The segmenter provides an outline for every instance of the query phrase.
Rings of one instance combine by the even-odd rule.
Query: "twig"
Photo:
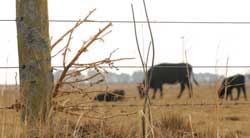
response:
[[[69,46],[71,41],[73,32],[74,31],[73,29],[70,33],[67,43],[64,50],[63,57],[63,65],[64,69],[66,65],[66,59],[67,51],[69,50]]]
[[[82,20],[79,20],[75,25],[75,26],[70,29],[64,34],[56,41],[51,45],[51,49],[52,49],[60,42],[65,38],[63,37],[66,37],[70,32],[78,27],[83,23],[86,22],[92,13],[95,12],[96,9],[92,9],[94,10],[91,10],[87,16]]]
[[[90,63],[84,64],[78,63],[73,65],[79,67],[86,67],[91,68],[97,65],[102,64],[108,64],[118,61],[125,60],[129,60],[134,59],[136,58],[123,58],[111,59],[107,58],[99,61],[97,61]]]
[[[134,29],[135,36],[137,48],[140,58],[141,63],[143,68],[143,72],[147,72],[146,71],[144,67],[145,66],[143,60],[143,59],[140,48],[138,40],[137,31],[136,23],[135,19],[134,12],[133,4],[131,4],[132,15],[133,19]]]
[[[151,41],[150,41],[147,52],[146,65],[147,68],[149,54],[151,45],[152,44]]]
[[[63,84],[69,84],[81,82],[90,80],[100,75],[100,74],[98,71],[97,73],[91,76],[84,79],[76,80],[72,81],[68,81],[64,82],[66,81],[60,83]]]

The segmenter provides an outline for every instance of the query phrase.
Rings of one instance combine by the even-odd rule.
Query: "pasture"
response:
[[[151,100],[151,104],[152,116],[154,124],[153,128],[154,132],[154,137],[160,138],[181,137],[195,137],[204,138],[223,137],[227,138],[250,137],[250,99],[245,101],[242,93],[239,101],[232,101],[218,100],[216,90],[218,86],[199,85],[201,86],[194,86],[194,96],[190,100],[187,89],[185,90],[181,98],[177,100],[177,96],[179,93],[179,85],[164,85],[163,99],[157,91],[156,98]],[[68,95],[55,99],[55,102],[60,102],[64,106],[70,108],[76,108],[74,113],[78,113],[79,115],[71,113],[55,112],[49,129],[43,129],[46,131],[41,131],[41,135],[45,134],[50,137],[78,137],[95,138],[100,137],[129,138],[140,137],[141,129],[141,113],[143,102],[143,100],[139,98],[136,87],[136,84],[118,84],[109,86],[110,89],[125,89],[126,97],[124,100],[116,102],[99,102],[92,99],[97,93],[90,93],[89,97],[85,95]],[[0,137],[26,137],[21,132],[22,125],[19,118],[20,113],[14,110],[8,109],[0,109]],[[0,106],[3,107],[12,104],[18,96],[18,90],[14,87],[8,87],[4,90],[2,86],[2,92],[0,96]],[[98,86],[91,89],[94,90],[98,90],[106,88],[101,85]],[[250,96],[249,84],[247,84],[247,95]],[[236,89],[233,92],[234,97],[236,97]],[[80,105],[77,107],[71,107],[71,105]],[[152,90],[149,95],[152,96]]]

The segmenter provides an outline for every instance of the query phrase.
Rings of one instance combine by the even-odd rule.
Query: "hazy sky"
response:
[[[229,65],[240,65],[245,66],[250,65],[250,47],[250,24],[151,24],[155,42],[156,54],[155,63],[166,62],[183,62],[183,44],[187,52],[188,62],[195,66],[210,66],[215,65],[217,59],[219,65],[226,65],[226,59],[229,58]],[[246,22],[250,22],[250,15],[249,0],[157,0],[146,0],[150,20],[157,21],[191,21]],[[97,8],[97,10],[90,18],[94,20],[132,20],[132,16],[130,4],[134,4],[136,20],[146,20],[143,7],[142,0],[48,0],[49,6],[49,19],[77,20],[84,17],[92,9]],[[90,48],[88,53],[84,54],[81,58],[81,62],[85,63],[91,60],[100,59],[108,56],[110,52],[117,48],[120,48],[114,55],[115,58],[124,57],[134,57],[134,60],[119,62],[114,65],[140,65],[135,41],[133,24],[127,24],[113,23],[112,33],[105,37],[105,42],[97,42]],[[0,66],[18,66],[17,48],[16,39],[16,29],[15,22],[0,22],[0,44]],[[77,30],[73,37],[73,45],[71,54],[73,54],[75,49],[82,44],[80,43],[88,38],[107,23],[87,23]],[[1,0],[0,5],[0,19],[15,19],[15,0]],[[56,23],[50,22],[50,34],[52,38],[52,42],[71,27],[75,23]],[[140,44],[145,54],[149,41],[149,36],[148,29],[146,24],[137,24],[139,38]],[[0,69],[0,83],[13,83],[15,73],[18,69]],[[250,69],[245,68],[240,69],[229,69],[229,75],[237,73],[244,73]],[[215,69],[203,68],[195,68],[193,72],[208,72],[215,73]],[[62,56],[52,59],[53,65],[60,65]],[[126,72],[130,73],[136,69],[122,69],[116,73]],[[225,74],[225,69],[220,69],[219,74]],[[62,43],[58,47],[63,47],[66,43]],[[181,39],[184,35],[184,41]]]

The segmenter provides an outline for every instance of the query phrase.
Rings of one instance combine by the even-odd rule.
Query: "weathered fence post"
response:
[[[36,128],[36,126],[46,122],[51,105],[51,101],[53,85],[53,78],[51,65],[50,48],[49,32],[48,15],[47,0],[16,0],[16,20],[18,43],[19,64],[20,68],[19,70],[20,74],[20,82],[21,102],[23,106],[21,114],[22,121],[26,124],[28,128]]]

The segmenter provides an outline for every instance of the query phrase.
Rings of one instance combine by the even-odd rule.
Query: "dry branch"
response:
[[[63,58],[63,65],[64,69],[66,65],[66,58],[67,52],[69,49],[70,44],[72,37],[73,31],[75,30],[72,30],[69,35],[67,43],[64,49]]]
[[[78,52],[73,58],[67,65],[65,65],[64,69],[56,85],[55,86],[53,97],[57,97],[56,96],[58,93],[58,91],[68,71],[75,63],[81,55],[82,53],[86,51],[89,46],[95,41],[96,41],[99,36],[107,29],[112,25],[112,23],[108,23],[110,24],[107,24],[104,28],[100,29],[98,33],[97,33],[92,37],[85,43],[82,46],[78,51]],[[66,56],[65,54],[64,56]]]
[[[78,27],[83,23],[87,21],[88,19],[92,14],[92,13],[96,11],[96,9],[93,9],[93,10],[89,12],[89,13],[83,20],[79,20],[75,25],[75,26],[70,29],[64,34],[56,41],[51,45],[51,49],[52,49],[60,42],[70,33]]]
[[[69,84],[81,82],[90,80],[100,75],[100,74],[98,71],[97,73],[89,77],[79,80],[69,81],[65,82],[61,82],[61,84]]]
[[[108,71],[101,65],[108,65],[109,69],[118,68],[114,64],[114,62],[124,60],[133,59],[135,58],[123,58],[111,59],[112,55],[119,49],[116,49],[109,54],[106,58],[92,62],[83,64],[79,63],[79,59],[82,54],[88,51],[88,49],[92,44],[98,40],[104,41],[104,37],[112,32],[108,30],[113,24],[110,22],[100,29],[92,36],[83,42],[81,46],[74,56],[67,62],[70,49],[72,37],[74,30],[78,27],[83,23],[88,20],[89,16],[95,11],[95,9],[91,11],[83,20],[79,20],[75,25],[75,26],[70,29],[64,34],[53,44],[52,43],[51,50],[60,42],[68,36],[68,39],[65,46],[57,52],[54,56],[58,56],[61,52],[63,56],[63,69],[55,85],[53,92],[53,110],[56,112],[62,112],[70,115],[74,115],[79,116],[79,120],[83,117],[87,118],[96,119],[100,119],[104,121],[108,119],[114,118],[120,116],[126,116],[138,113],[136,112],[130,113],[126,113],[104,116],[108,113],[98,113],[96,111],[94,111],[95,105],[92,106],[87,109],[88,113],[85,112],[87,108],[80,108],[93,103],[93,98],[91,98],[89,93],[100,92],[109,92],[109,87],[106,81],[106,74]],[[78,103],[72,102],[70,98],[65,98],[61,96],[68,96],[72,94],[78,94],[80,98],[88,97],[91,101],[90,103],[86,103],[88,101]],[[100,83],[104,83],[105,88],[100,91],[91,91],[87,89]],[[90,69],[94,69],[95,73],[91,75],[85,76],[80,75]],[[84,87],[80,86],[81,82],[88,82]],[[97,113],[94,117],[87,114],[90,113]],[[130,98],[127,95],[126,98]],[[110,93],[117,95],[111,92]]]
[[[85,67],[92,68],[97,65],[106,64],[108,64],[110,68],[111,66],[112,68],[111,63],[118,61],[125,60],[130,60],[135,58],[123,58],[113,59],[107,58],[99,61],[98,61],[86,64],[74,64],[75,66],[80,67]]]

